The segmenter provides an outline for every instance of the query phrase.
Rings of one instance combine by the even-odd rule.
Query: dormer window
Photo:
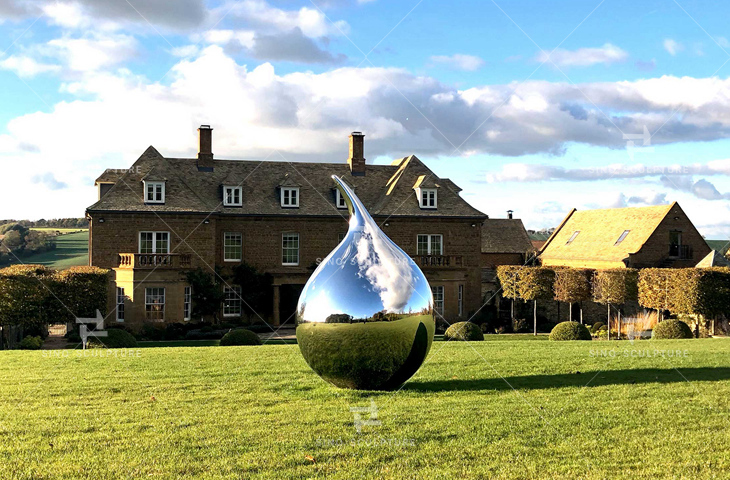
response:
[[[339,189],[336,189],[336,204],[338,209],[344,209],[348,208],[346,203],[345,198],[342,194]]]
[[[285,208],[297,208],[299,205],[299,187],[281,187],[281,206]]]
[[[224,206],[242,206],[242,187],[238,186],[223,186],[223,202]]]
[[[144,181],[145,197],[145,203],[152,203],[161,204],[165,203],[165,182],[149,181]]]
[[[420,191],[420,196],[419,196],[421,208],[436,209],[437,207],[437,189],[425,189],[421,188]]]

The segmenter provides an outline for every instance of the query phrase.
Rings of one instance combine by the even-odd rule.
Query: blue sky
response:
[[[194,155],[196,125],[207,122],[215,127],[214,150],[219,157],[303,161],[342,161],[346,155],[346,134],[354,129],[366,132],[366,157],[377,164],[414,152],[440,175],[450,177],[464,189],[463,196],[490,216],[501,217],[510,208],[531,228],[555,226],[570,209],[639,206],[679,201],[707,238],[730,238],[730,161],[727,152],[730,130],[730,29],[727,22],[730,6],[717,2],[680,0],[624,1],[364,1],[182,0],[178,2],[90,0],[48,2],[0,0],[0,159],[7,173],[0,180],[4,197],[27,199],[22,202],[0,201],[0,218],[79,216],[94,199],[93,179],[105,168],[129,166],[150,143],[167,155]],[[630,150],[625,135],[637,136]]]

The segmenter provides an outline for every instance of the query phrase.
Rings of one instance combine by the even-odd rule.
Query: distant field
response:
[[[723,254],[725,254],[730,246],[730,240],[706,240],[707,244],[714,250],[716,250]]]
[[[23,263],[30,264],[41,264],[58,269],[62,269],[74,266],[88,265],[88,245],[89,237],[88,230],[80,232],[64,234],[56,237],[56,250],[45,252],[27,257],[22,259]],[[44,229],[47,230],[55,230],[53,229]]]
[[[42,227],[31,227],[30,230],[33,230],[45,232],[55,232],[57,231],[63,234],[77,232],[86,232],[89,230],[86,228],[64,228]]]

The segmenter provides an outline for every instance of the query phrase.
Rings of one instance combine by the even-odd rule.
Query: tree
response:
[[[569,319],[572,323],[572,305],[575,303],[590,300],[591,296],[591,279],[593,274],[593,270],[584,269],[563,268],[555,270],[554,299],[558,301],[570,304]],[[583,324],[582,305],[580,307],[580,323]]]
[[[637,286],[638,278],[638,270],[625,268],[627,269],[616,269],[598,270],[595,272],[593,284],[593,297],[595,302],[607,305],[607,329],[608,337],[610,340],[610,317],[611,305],[622,305],[629,301],[636,300],[638,288]],[[620,322],[618,328],[620,333]]]
[[[525,267],[518,265],[503,265],[497,267],[497,274],[501,287],[502,297],[511,299],[511,320],[514,321],[514,300],[520,298],[518,289],[519,273]]]
[[[191,286],[191,297],[193,305],[192,315],[201,317],[209,315],[213,316],[216,322],[218,321],[218,314],[222,303],[224,299],[224,294],[220,284],[217,280],[217,277],[204,271],[200,267],[187,273],[187,281]]]
[[[555,277],[555,271],[546,267],[526,267],[519,270],[518,281],[518,291],[519,297],[525,300],[532,300],[534,303],[533,313],[534,321],[534,335],[537,335],[537,300],[548,300],[553,298],[553,288]]]

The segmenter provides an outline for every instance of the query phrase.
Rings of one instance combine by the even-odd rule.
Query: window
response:
[[[441,316],[443,316],[444,308],[444,286],[435,286],[431,288],[434,301],[434,308],[437,313]]]
[[[223,200],[224,206],[242,206],[242,187],[238,186],[231,187],[229,186],[224,186],[223,191],[224,191]]]
[[[241,316],[241,286],[224,287],[224,298],[223,313],[224,317]]]
[[[572,243],[578,235],[581,232],[579,231],[575,231],[571,236],[569,239],[566,243],[566,245],[568,245]]]
[[[345,198],[341,193],[339,189],[336,189],[336,202],[337,208],[341,209],[345,209],[347,208],[347,204],[346,203]]]
[[[146,319],[152,321],[164,321],[165,301],[165,288],[154,287],[154,288],[145,288],[145,305]]]
[[[118,287],[116,289],[116,322],[124,322],[125,318],[125,297],[124,288]]]
[[[158,182],[144,181],[145,197],[145,203],[165,203],[165,182]]]
[[[287,265],[294,266],[299,264],[299,233],[291,233],[289,234],[283,234],[282,239],[282,264]]]
[[[146,254],[160,254],[169,253],[170,249],[169,232],[140,232],[139,243],[139,253]]]
[[[425,234],[417,236],[417,255],[443,255],[443,248],[442,235],[430,235]]]
[[[463,294],[464,286],[459,284],[458,289],[458,316],[461,317],[463,316]]]
[[[421,208],[437,208],[437,189],[420,189],[420,204]]]
[[[616,246],[620,244],[627,236],[630,232],[630,230],[625,230],[619,237],[615,243],[614,246]]]
[[[184,293],[183,316],[183,320],[191,320],[192,300],[192,286],[184,286]]]
[[[228,262],[241,261],[242,257],[242,238],[241,233],[235,233],[229,232],[224,234],[224,261]]]
[[[298,207],[299,205],[299,187],[281,187],[281,206],[289,208]]]

